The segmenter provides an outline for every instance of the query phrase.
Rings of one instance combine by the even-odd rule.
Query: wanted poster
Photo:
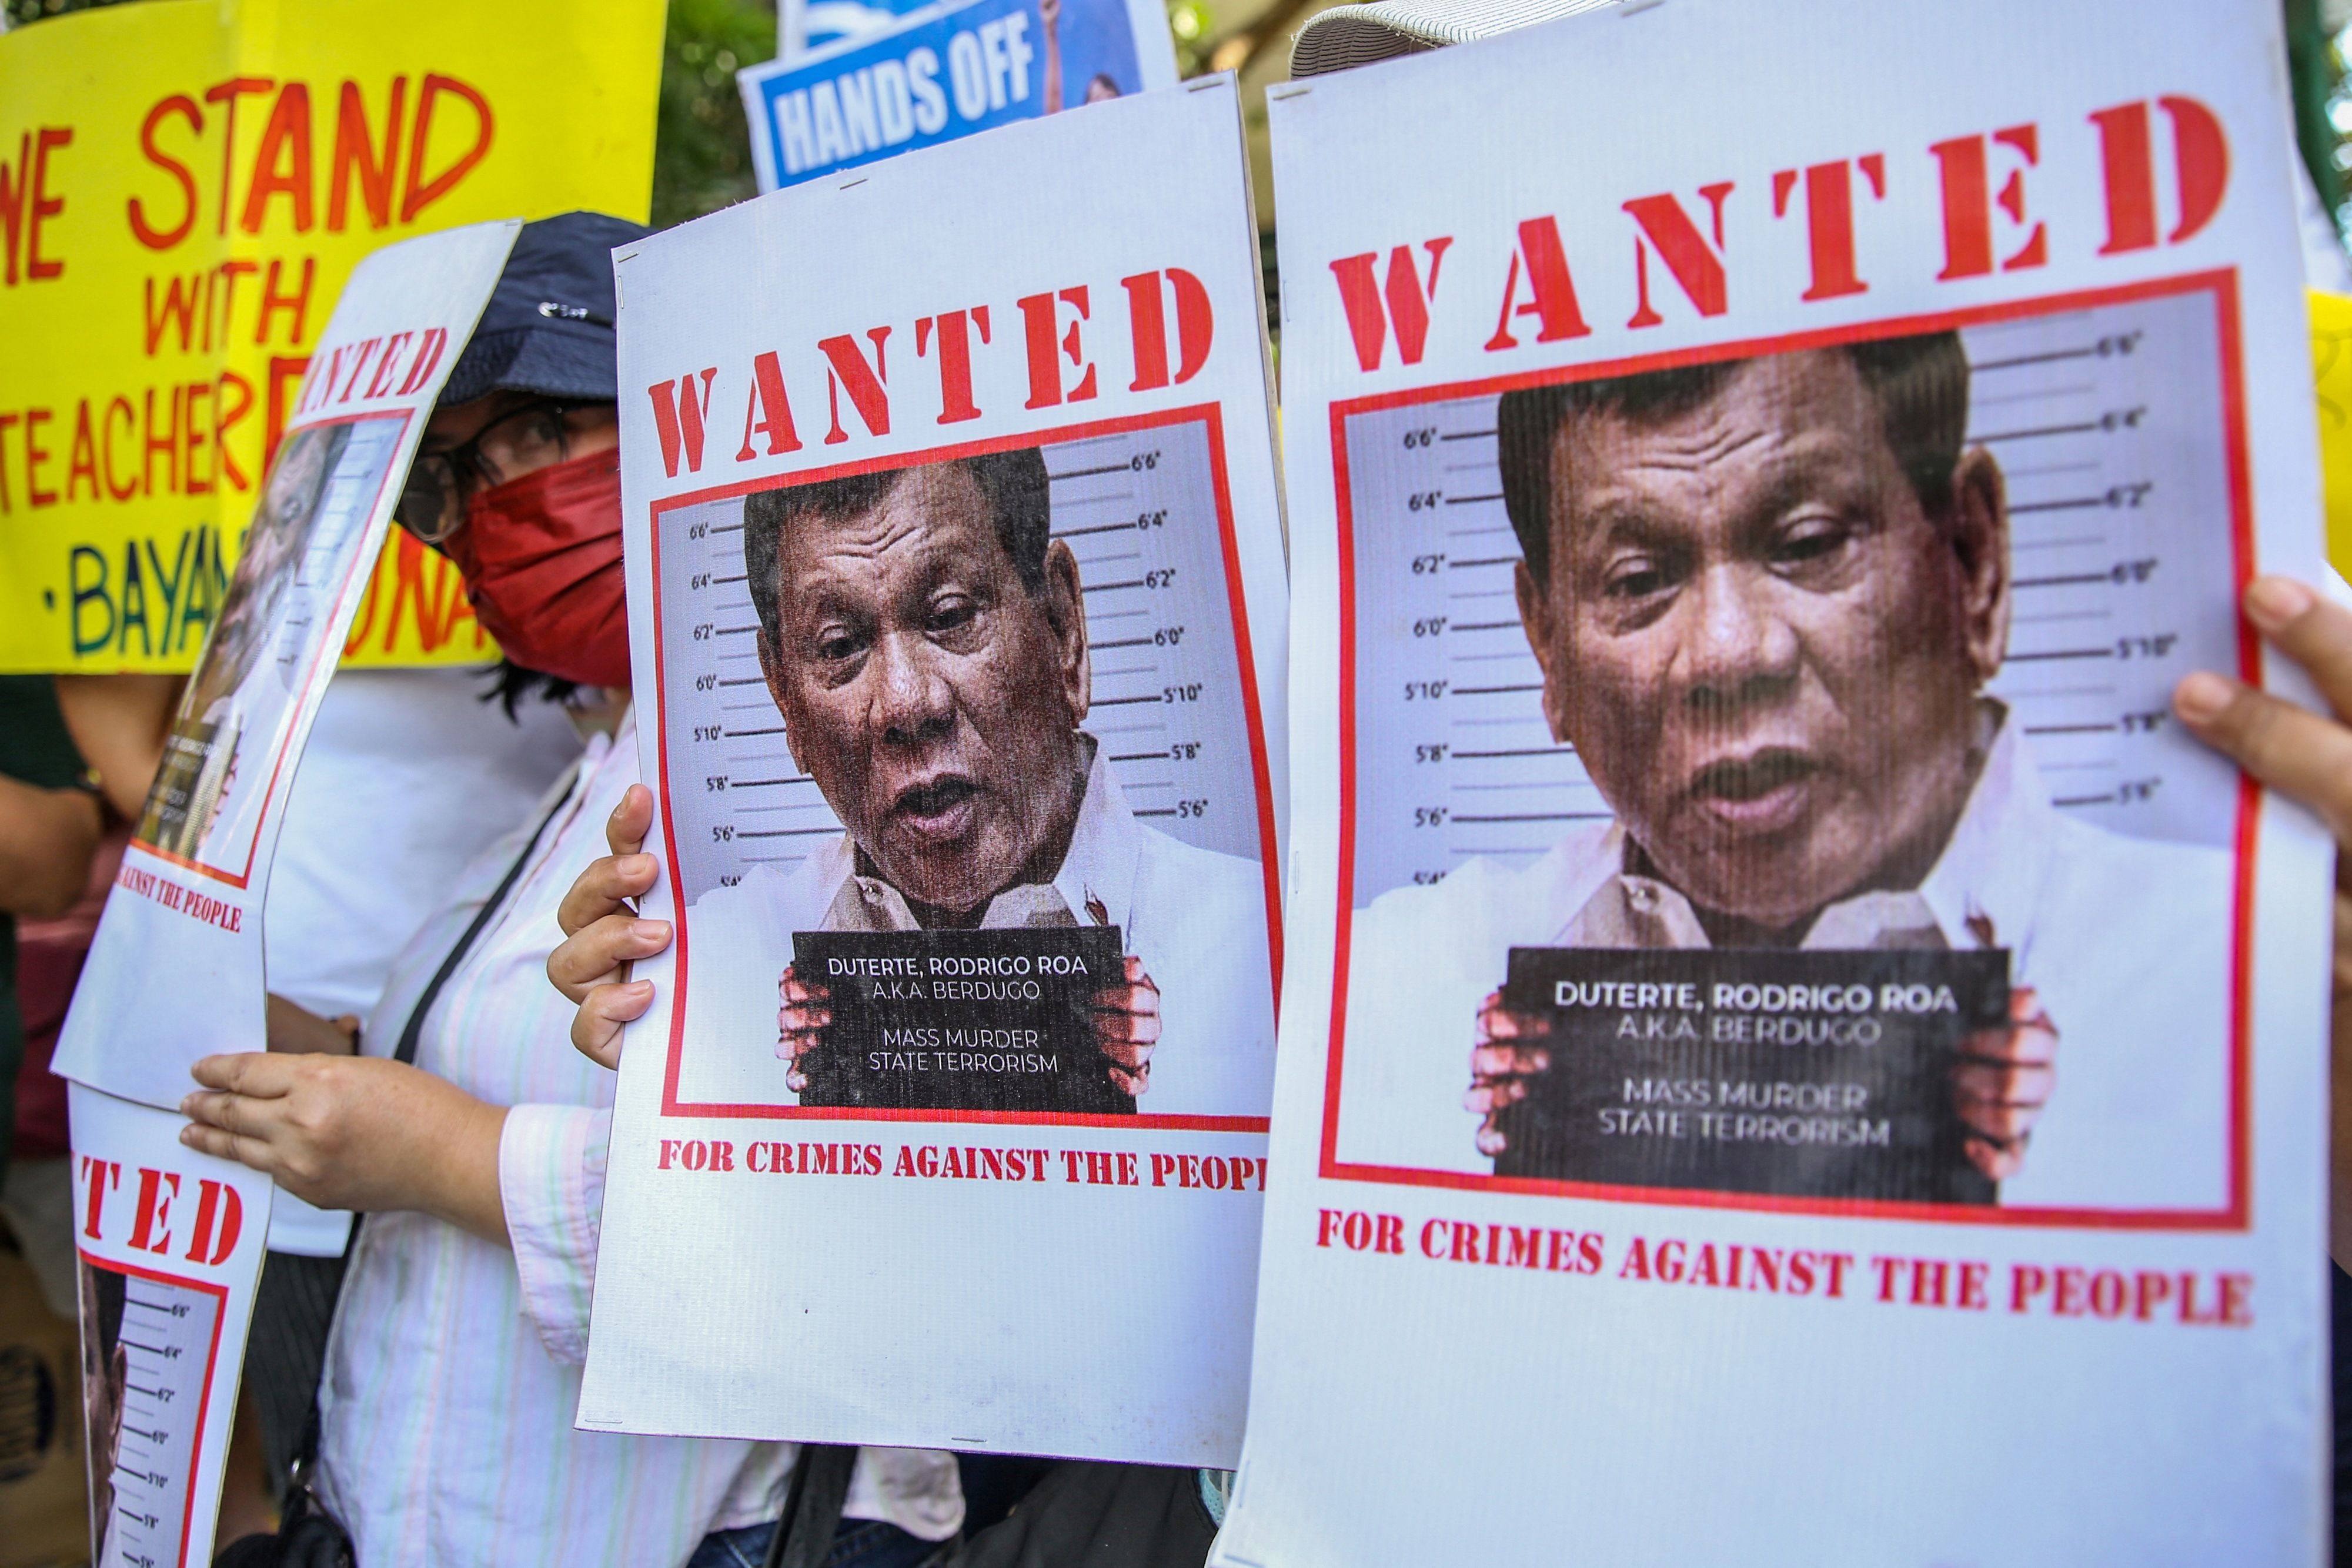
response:
[[[666,874],[643,910],[677,929],[623,1060],[582,1425],[592,1428],[1070,1455],[1174,1464],[1229,1464],[1239,1451],[1279,974],[1285,578],[1258,285],[1234,85],[1222,78],[925,152],[745,204],[619,252],[626,545],[642,757]],[[779,1325],[823,1354],[777,1354]]]
[[[2191,668],[2270,674],[2235,602],[2255,570],[2318,571],[2317,477],[2275,17],[2253,5],[1756,7],[1675,0],[1290,85],[1273,93],[1297,599],[1292,744],[1298,857],[1249,1447],[1218,1561],[1235,1568],[1391,1561],[2313,1562],[2322,1537],[2322,1155],[2328,849],[2313,825],[2176,731],[2168,695]],[[1427,1498],[1474,1491],[1492,1507],[1432,1510]]]
[[[263,1257],[273,1188],[268,1177],[180,1145],[181,1116],[72,1085],[74,1201],[92,1561],[100,1568],[170,1568],[209,1563],[247,1325]]]
[[[425,419],[497,277],[519,225],[501,221],[409,241],[370,256],[346,287],[294,401],[288,429],[270,455],[248,531],[166,741],[164,758],[108,902],[57,1051],[55,1070],[82,1084],[156,1107],[175,1108],[190,1086],[189,1067],[208,1053],[257,1050],[263,1038],[262,904],[278,827],[305,737],[362,597]]]

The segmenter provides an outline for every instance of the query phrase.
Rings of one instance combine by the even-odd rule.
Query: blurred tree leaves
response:
[[[93,8],[100,5],[120,3],[120,0],[0,0],[0,17],[5,17],[5,26],[20,26],[69,11]]]
[[[773,5],[757,0],[669,0],[656,125],[652,224],[663,228],[752,196],[756,190],[746,119],[735,80],[737,69],[774,57],[777,22]]]
[[[1207,69],[1205,47],[1209,44],[1215,23],[1216,12],[1203,0],[1164,0],[1181,75],[1188,78]]]

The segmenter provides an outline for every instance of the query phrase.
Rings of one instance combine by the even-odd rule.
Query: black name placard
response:
[[[808,1082],[798,1098],[804,1106],[1132,1114],[1135,1100],[1112,1083],[1092,1022],[1094,992],[1121,978],[1121,932],[1112,926],[876,933],[797,932],[793,936],[795,974],[805,982],[829,989],[831,1019],[822,1044],[801,1060]]]
[[[1949,1077],[1958,1049],[1970,1033],[2004,1026],[2010,999],[2007,951],[1809,951],[1512,948],[1503,997],[1510,1009],[1551,1019],[1550,1065],[1499,1121],[1507,1141],[1496,1174],[1634,1186],[1839,1198],[1991,1204],[1996,1186],[1967,1162]]]
[[[200,798],[199,788],[218,737],[216,727],[191,719],[176,722],[167,736],[163,759],[148,796],[137,831],[140,841],[173,853],[193,854],[207,823],[211,802]]]

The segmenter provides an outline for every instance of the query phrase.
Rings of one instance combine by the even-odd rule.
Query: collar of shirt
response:
[[[1081,925],[1129,926],[1141,852],[1140,826],[1105,763],[1098,743],[1084,736],[1091,753],[1079,810],[1068,849],[1051,882],[1018,884],[993,896],[980,924],[982,928]],[[919,925],[901,892],[879,876],[863,873],[854,841],[845,833],[826,847],[818,873],[819,893],[828,910],[824,925],[829,929],[914,930]]]
[[[1990,738],[1977,780],[1944,851],[1916,890],[1866,892],[1826,906],[1811,923],[1801,946],[1808,948],[2011,946],[2022,959],[2047,862],[2031,847],[2050,843],[2057,814],[2003,705],[1988,698],[1980,710]],[[1628,871],[1631,846],[1622,823],[1612,823],[1580,872],[1559,882],[1555,943],[1582,946],[1705,947],[1711,945],[1685,895],[1658,878]]]

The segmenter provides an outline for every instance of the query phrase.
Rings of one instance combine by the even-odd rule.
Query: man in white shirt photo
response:
[[[1346,1161],[1486,1173],[1507,1143],[1507,1115],[1553,1065],[1550,1019],[1506,1008],[1498,990],[1509,948],[2008,949],[2011,956],[2011,1025],[1969,1037],[1950,1080],[1967,1157],[2011,1205],[2217,1208],[2225,1201],[2230,860],[2215,850],[2126,838],[2065,817],[2055,808],[2004,705],[1986,695],[2008,648],[2012,573],[2004,477],[1990,452],[1965,444],[1969,368],[1957,333],[1944,332],[1513,392],[1499,399],[1496,436],[1506,506],[1523,550],[1514,587],[1554,740],[1574,748],[1615,819],[1570,836],[1522,872],[1473,859],[1435,886],[1392,890],[1354,915],[1339,1155]],[[2063,1038],[2065,1090],[2049,1118]]]
[[[681,1094],[779,1102],[807,1088],[803,1061],[832,1023],[830,991],[791,967],[793,933],[1111,926],[1122,933],[1123,971],[1092,994],[1099,1070],[1145,1113],[1263,1114],[1271,1080],[1273,1026],[1263,873],[1255,862],[1186,844],[1137,821],[1085,722],[1092,698],[1087,632],[1076,558],[1052,532],[1044,454],[1033,446],[755,493],[745,500],[743,544],[762,672],[795,761],[845,827],[787,874],[754,866],[738,885],[702,892],[687,915],[690,999],[698,1038],[723,1041],[723,1061],[687,1064]],[[779,1063],[762,1069],[749,1050],[772,1043]]]

